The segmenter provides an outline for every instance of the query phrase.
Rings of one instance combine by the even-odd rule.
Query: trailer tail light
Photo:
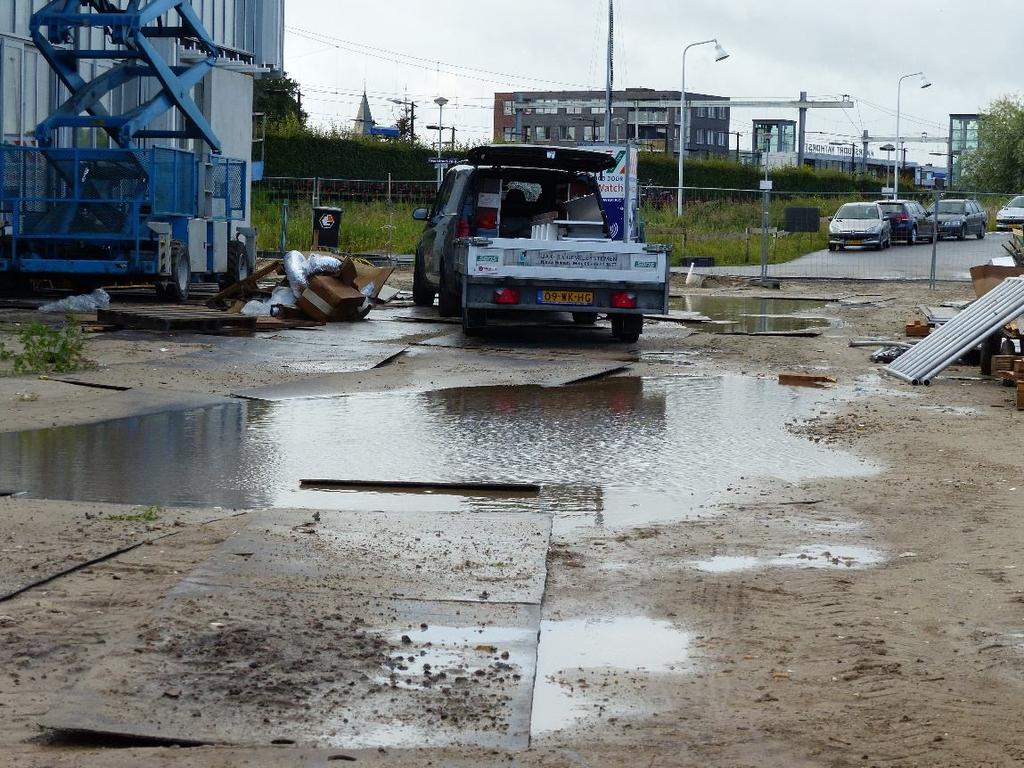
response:
[[[498,304],[511,305],[520,303],[520,293],[518,289],[512,288],[500,288],[495,290],[493,295],[494,303]]]
[[[482,208],[477,211],[476,221],[478,229],[493,230],[497,228],[497,218],[498,210],[493,208]]]
[[[610,304],[612,308],[621,309],[633,309],[637,307],[637,297],[635,293],[629,292],[612,292],[610,299]]]
[[[469,221],[464,217],[462,217],[458,220],[456,232],[456,237],[461,238],[465,238],[470,236],[470,230]]]

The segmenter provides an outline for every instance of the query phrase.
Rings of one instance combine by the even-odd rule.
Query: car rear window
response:
[[[904,213],[907,211],[903,203],[880,203],[879,205],[885,214]]]
[[[965,211],[965,203],[961,202],[948,202],[944,201],[939,203],[939,213],[946,214],[963,214]]]

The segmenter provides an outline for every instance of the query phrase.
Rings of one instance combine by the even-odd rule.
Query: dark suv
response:
[[[987,212],[976,200],[962,199],[947,199],[939,201],[938,208],[938,227],[939,237],[954,237],[960,240],[965,240],[968,235],[974,235],[979,239],[984,238],[987,230]]]
[[[901,240],[909,245],[915,245],[920,242],[933,242],[937,235],[934,216],[925,210],[921,204],[913,200],[882,200],[878,204],[890,222],[892,230],[892,236],[894,240]]]

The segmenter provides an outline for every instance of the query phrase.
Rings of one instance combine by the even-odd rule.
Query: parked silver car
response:
[[[964,199],[948,199],[939,201],[938,208],[937,223],[939,237],[956,238],[964,241],[968,235],[973,235],[980,239],[984,238],[987,230],[988,213],[976,200]]]
[[[997,230],[1002,231],[1009,230],[1011,227],[1024,225],[1024,195],[1014,198],[997,213]]]
[[[829,250],[834,251],[852,246],[872,248],[878,250],[889,248],[892,243],[892,231],[890,222],[881,207],[876,203],[848,203],[841,206],[829,225]]]

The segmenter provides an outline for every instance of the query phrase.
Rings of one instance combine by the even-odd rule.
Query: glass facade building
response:
[[[950,140],[948,162],[948,174],[951,186],[956,187],[960,181],[962,160],[964,154],[977,149],[979,145],[979,114],[951,114],[949,134]]]

